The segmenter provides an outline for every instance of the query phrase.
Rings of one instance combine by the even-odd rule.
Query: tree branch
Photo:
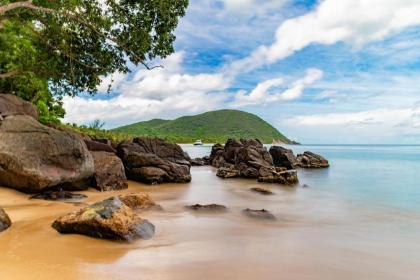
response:
[[[88,22],[78,15],[67,12],[61,12],[53,9],[37,6],[33,4],[33,0],[29,0],[22,2],[16,2],[0,6],[0,16],[2,16],[8,11],[20,8],[24,8],[36,11],[41,12],[52,14],[57,14],[74,20],[84,26],[88,28],[98,36],[103,38],[107,39],[116,44],[124,50],[127,55],[131,55],[135,58],[148,70],[152,70],[156,68],[163,68],[163,66],[159,65],[151,67],[144,62],[140,57],[133,53],[132,53],[130,49],[120,42],[115,38],[103,33],[93,26]],[[0,30],[3,26],[3,19],[0,23]]]
[[[21,74],[22,74],[22,72],[18,70],[14,70],[4,73],[0,73],[0,79],[3,79],[12,77],[17,76]]]

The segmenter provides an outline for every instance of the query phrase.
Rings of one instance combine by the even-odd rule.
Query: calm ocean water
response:
[[[299,176],[302,184],[306,184],[321,192],[328,192],[341,197],[353,203],[367,204],[371,207],[394,207],[403,210],[412,210],[420,212],[420,146],[380,145],[300,145],[302,146],[287,146],[297,154],[308,150],[322,155],[330,161],[331,167],[327,169],[317,170],[299,169]],[[210,153],[211,145],[198,146],[182,145],[183,149],[189,153],[191,157],[201,157]]]

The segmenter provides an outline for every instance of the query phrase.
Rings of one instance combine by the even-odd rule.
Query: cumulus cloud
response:
[[[232,63],[227,69],[236,73],[243,71],[250,71],[266,64],[271,64],[287,57],[311,44],[319,44],[330,45],[339,42],[346,42],[357,48],[369,42],[383,39],[388,35],[406,28],[420,24],[420,2],[416,0],[334,0],[323,0],[315,10],[301,16],[284,21],[277,29],[274,43],[270,45],[264,45],[257,48],[250,56]]]
[[[253,105],[270,103],[295,100],[300,97],[306,87],[312,84],[323,77],[323,72],[320,70],[315,68],[311,68],[306,71],[306,75],[304,78],[297,80],[291,84],[291,86],[285,90],[279,92],[277,88],[285,82],[283,78],[270,79],[260,83],[249,93],[245,91],[241,91],[236,94],[234,102],[234,107],[241,107],[249,105]]]
[[[220,74],[184,74],[182,67],[183,53],[176,53],[167,58],[163,63],[164,68],[155,69],[151,71],[145,70],[139,70],[131,77],[119,78],[118,89],[119,95],[109,99],[104,99],[79,97],[71,98],[67,96],[64,100],[64,107],[66,111],[65,122],[85,123],[96,119],[100,119],[111,125],[146,119],[164,115],[194,113],[214,109],[220,106],[225,97],[219,93],[225,90],[229,85],[229,81]]]

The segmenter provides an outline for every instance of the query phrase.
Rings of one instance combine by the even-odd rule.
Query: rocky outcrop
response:
[[[185,154],[179,145],[169,143],[163,140],[155,138],[136,138],[131,142],[122,142],[118,147],[118,155],[122,160],[125,167],[127,177],[132,180],[143,182],[149,184],[170,183],[168,182],[181,183],[191,182],[190,165],[190,159],[186,153]]]
[[[279,167],[283,167],[289,170],[292,169],[296,168],[298,164],[296,156],[294,155],[292,150],[284,148],[280,146],[272,146],[269,151],[269,152],[272,157],[274,166]]]
[[[58,191],[47,191],[34,195],[29,198],[34,199],[40,199],[54,201],[70,201],[81,200],[87,198],[87,196],[83,194],[79,194],[66,191],[64,191],[61,189]]]
[[[133,241],[138,238],[149,239],[154,235],[155,229],[154,225],[142,218],[129,207],[123,203],[118,197],[113,197],[71,213],[59,218],[53,223],[52,227],[62,234],[80,234],[100,238],[115,240]]]
[[[1,208],[0,209],[0,232],[1,232],[5,230],[11,226],[11,221],[9,217],[5,211]]]
[[[148,194],[140,194],[130,193],[132,194],[127,194],[118,196],[118,197],[123,203],[129,207],[134,210],[143,210],[158,209],[156,210],[162,209],[160,205],[156,204]]]
[[[0,185],[12,188],[29,193],[38,193],[51,188],[73,189],[77,190],[86,189],[94,171],[94,166],[92,157],[86,146],[79,136],[69,132],[61,131],[45,126],[36,121],[33,117],[21,115],[7,117],[0,122]]]
[[[38,118],[38,112],[35,107],[29,102],[25,101],[22,99],[14,95],[6,94],[0,94],[0,116],[3,117],[19,115],[25,115],[30,116],[37,120]]]
[[[261,182],[267,182],[285,184],[294,184],[298,182],[296,170],[290,170],[290,172],[283,172],[288,169],[284,167],[275,167],[271,155],[259,140],[253,139],[243,140],[245,139],[237,140],[229,139],[224,147],[219,144],[213,146],[210,158],[213,166],[219,167],[216,175],[222,178],[234,178],[238,177],[247,178],[254,178]]]
[[[217,204],[204,204],[206,205],[198,204],[194,204],[196,205],[192,205],[186,206],[187,209],[195,211],[206,212],[222,212],[227,211],[227,207],[223,205]]]
[[[259,210],[256,210],[248,208],[243,210],[243,213],[247,216],[251,218],[265,220],[276,220],[276,218],[272,213],[267,210],[263,209]]]
[[[302,154],[297,155],[297,158],[298,166],[304,168],[325,168],[329,167],[329,163],[326,159],[321,156],[311,152],[307,151]]]
[[[125,173],[124,167],[122,161],[115,154],[103,151],[94,151],[90,153],[93,155],[95,171],[93,178],[93,186],[100,191],[104,191],[119,190],[128,188],[128,182]]]

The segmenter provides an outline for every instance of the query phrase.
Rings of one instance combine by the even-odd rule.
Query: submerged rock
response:
[[[46,189],[50,189],[55,187],[70,190],[81,190],[87,188],[94,171],[94,166],[92,157],[85,144],[78,135],[65,131],[61,131],[42,125],[32,117],[23,115],[5,117],[0,123],[0,185],[16,189],[28,193],[39,193]]]
[[[298,166],[304,168],[325,168],[329,167],[329,163],[326,159],[321,156],[316,154],[309,151],[305,151],[303,154],[299,154],[297,157]]]
[[[273,193],[270,189],[257,187],[254,187],[250,189],[251,191],[259,193],[265,195],[272,195]]]
[[[219,212],[226,211],[227,209],[227,207],[223,205],[215,204],[208,204],[204,205],[200,204],[196,204],[194,205],[186,206],[186,208],[192,210],[196,211],[215,212]]]
[[[66,191],[64,191],[60,189],[59,191],[45,191],[39,194],[34,195],[29,198],[34,199],[39,199],[55,201],[66,201],[71,200],[69,201],[77,200],[81,200],[87,198],[87,196],[83,194],[79,194]]]
[[[80,234],[100,238],[115,240],[133,241],[138,238],[149,239],[154,235],[155,229],[154,225],[147,220],[143,219],[117,197],[112,197],[61,217],[54,222],[52,227],[62,234]]]
[[[11,226],[11,221],[9,217],[5,211],[1,208],[0,209],[0,232],[1,232],[5,230]]]
[[[298,183],[299,182],[296,170],[287,170],[289,171],[277,172],[273,171],[271,175],[258,178],[258,182],[267,183],[276,183],[286,185],[293,185]]]
[[[122,161],[115,154],[102,151],[97,152],[91,152],[94,160],[95,171],[93,179],[93,186],[97,189],[101,191],[106,191],[126,189],[128,188],[128,182],[125,174],[125,170]]]
[[[274,166],[279,167],[283,167],[290,170],[290,169],[294,169],[297,165],[298,164],[296,156],[294,155],[292,150],[284,148],[280,146],[272,146],[269,151],[269,152],[273,159]]]
[[[33,104],[18,97],[14,95],[8,94],[0,94],[0,116],[4,118],[5,117],[19,115],[25,115],[30,116],[37,120],[38,120],[38,112],[34,105]]]
[[[263,209],[259,210],[256,210],[248,208],[246,209],[244,209],[243,212],[246,216],[257,219],[268,220],[276,220],[276,218],[272,213],[267,210]]]
[[[131,194],[127,194],[118,196],[118,197],[123,203],[129,207],[134,210],[141,210],[158,209],[162,209],[160,205],[156,204],[148,194],[137,194],[133,193]]]
[[[131,142],[123,142],[118,147],[118,154],[124,164],[127,176],[129,179],[142,182],[149,184],[170,183],[186,183],[191,181],[190,166],[190,158],[182,150],[180,146],[172,144],[160,139],[154,138],[136,138]]]
[[[208,165],[207,162],[208,161],[204,158],[194,158],[196,159],[191,159],[190,162],[192,166],[203,166]]]

